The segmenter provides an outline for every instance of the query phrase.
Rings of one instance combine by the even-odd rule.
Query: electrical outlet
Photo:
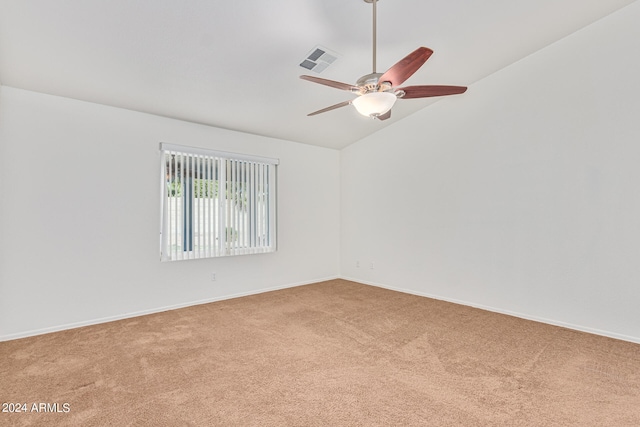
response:
[[[211,279],[212,281],[216,281],[217,277],[216,279],[216,273],[212,273]]]
[[[374,270],[372,269],[374,269],[374,264],[372,261],[370,264],[370,269]]]
[[[360,261],[356,261],[356,267],[359,268],[360,268]]]

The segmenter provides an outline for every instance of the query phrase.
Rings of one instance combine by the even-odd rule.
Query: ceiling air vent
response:
[[[332,51],[321,46],[316,46],[307,56],[300,64],[300,66],[306,69],[311,70],[317,73],[321,73],[337,59],[339,55]]]

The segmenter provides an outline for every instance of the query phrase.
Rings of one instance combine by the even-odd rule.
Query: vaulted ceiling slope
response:
[[[349,93],[299,80],[301,73],[349,83],[372,71],[372,5],[362,0],[256,0],[234,1],[120,0],[98,1],[74,0],[0,0],[0,75],[4,85],[292,141],[340,149],[436,101],[432,100],[404,100],[394,106],[392,118],[383,122],[362,117],[351,106],[309,118],[305,114],[354,97]],[[378,71],[382,72],[419,46],[431,47],[435,53],[405,84],[446,84],[471,86],[474,82],[629,4],[634,0],[485,0],[378,0]],[[298,66],[318,44],[338,54],[338,59],[319,75]]]

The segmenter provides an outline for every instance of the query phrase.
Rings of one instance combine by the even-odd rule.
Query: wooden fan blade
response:
[[[429,58],[433,52],[431,49],[424,47],[420,47],[408,55],[390,68],[379,78],[378,82],[390,82],[393,87],[397,86],[401,84],[417,71]]]
[[[383,120],[389,119],[391,116],[391,110],[388,111],[388,112],[382,115],[376,117],[377,119],[382,121]]]
[[[405,93],[400,99],[422,98],[458,94],[464,93],[468,87],[460,86],[427,85],[425,86],[410,86],[396,89]]]
[[[300,76],[301,79],[324,85],[343,90],[350,91],[354,90],[358,91],[358,88],[352,85],[331,80],[305,75]]]
[[[311,113],[306,116],[312,116],[326,112],[332,110],[345,106],[350,105],[352,101],[350,99],[349,101],[345,101],[317,111]]]

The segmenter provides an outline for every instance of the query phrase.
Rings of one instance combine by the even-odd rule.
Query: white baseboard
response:
[[[543,318],[482,305],[471,303],[467,301],[458,300],[416,291],[358,279],[342,276],[340,278],[346,280],[400,292],[458,304],[472,307],[488,311],[507,315],[524,319],[584,332],[616,339],[640,344],[640,337],[635,337],[573,324],[568,323],[551,319]]]
[[[305,285],[331,280],[338,279],[340,276],[331,276],[333,277],[321,278],[309,281],[300,282],[266,288],[245,292],[183,303],[150,309],[111,316],[83,321],[59,325],[51,327],[0,336],[0,342],[18,339],[55,332],[87,326],[99,324],[162,312],[187,307],[247,296]]]
[[[554,320],[477,304],[466,301],[448,298],[444,297],[374,282],[366,281],[345,276],[332,276],[308,281],[294,283],[217,297],[150,309],[83,321],[59,325],[51,327],[0,336],[0,342],[23,338],[71,329],[115,321],[187,307],[215,302],[284,289],[337,279],[342,279],[377,287],[410,294],[458,304],[538,322],[602,336],[640,344],[640,338],[582,326]]]

